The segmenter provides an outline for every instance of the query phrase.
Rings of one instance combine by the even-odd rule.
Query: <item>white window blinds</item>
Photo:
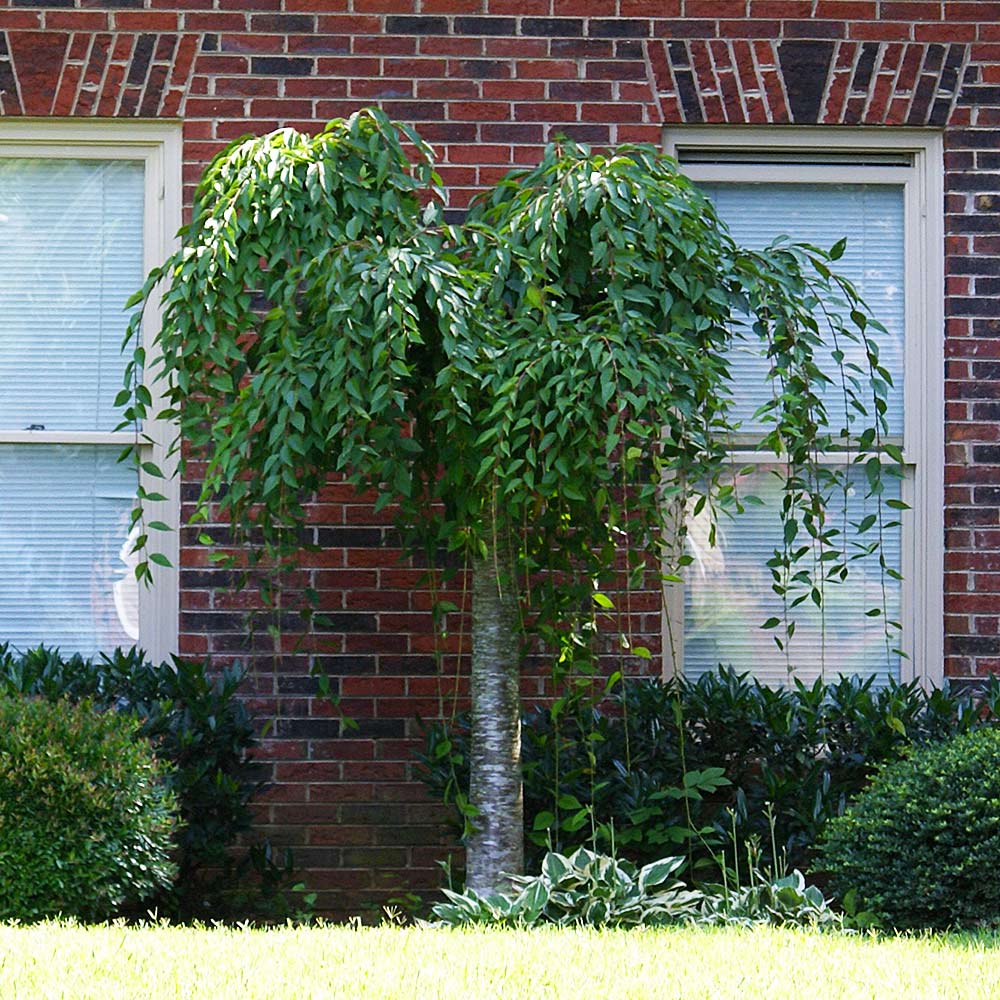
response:
[[[93,653],[133,644],[138,634],[135,607],[135,584],[122,557],[135,488],[134,471],[116,462],[117,448],[96,446],[7,445],[0,448],[0,637],[20,648],[43,643],[70,652]]]
[[[808,601],[791,612],[796,628],[787,659],[761,624],[772,616],[783,617],[781,599],[772,591],[772,576],[766,564],[781,541],[779,482],[763,464],[739,481],[739,491],[759,497],[764,504],[721,524],[717,548],[707,546],[707,531],[697,518],[689,521],[688,549],[694,561],[685,574],[684,673],[693,678],[722,664],[749,671],[766,683],[788,683],[789,674],[807,683],[821,674],[831,679],[840,674],[899,676],[899,656],[888,651],[882,617],[867,617],[866,610],[885,607],[891,620],[900,620],[901,584],[881,572],[876,556],[854,561],[846,583],[826,585],[823,616]],[[827,248],[846,235],[848,248],[836,268],[853,282],[889,334],[877,336],[882,360],[893,376],[888,415],[891,434],[903,434],[904,259],[904,190],[900,184],[713,183],[701,183],[739,243],[759,249],[781,235]],[[766,380],[767,362],[748,346],[735,351],[731,361],[735,392],[735,416],[743,422],[742,431],[757,434],[763,427],[751,417],[772,390]],[[875,509],[860,475],[851,489],[847,507],[847,520],[857,522]],[[899,570],[901,539],[898,526],[883,532],[883,549],[888,565]],[[831,423],[839,427],[844,408],[835,388],[826,395]],[[848,359],[864,365],[863,349],[840,344]],[[832,515],[843,529],[842,501],[834,500]],[[888,481],[886,499],[899,498],[899,482]]]
[[[110,434],[120,418],[112,403],[121,383],[124,364],[119,348],[127,319],[122,306],[143,278],[144,165],[137,161],[32,156],[0,157],[0,639],[21,647],[42,643],[89,655],[121,645],[131,645],[138,635],[135,586],[123,557],[135,484],[134,472],[115,461],[122,445]],[[45,433],[38,444],[11,439],[27,429]]]
[[[144,177],[141,162],[27,158],[0,158],[0,427],[9,429],[86,430],[111,431],[121,418],[112,403],[121,385],[124,363],[120,350],[125,324],[122,305],[142,281]]]
[[[738,184],[704,183],[698,185],[708,194],[739,244],[759,250],[781,235],[826,249],[845,236],[848,249],[834,267],[854,284],[873,313],[890,333],[873,336],[879,346],[881,361],[893,377],[888,416],[890,433],[902,434],[903,414],[904,269],[904,206],[902,185],[854,184],[828,185],[743,183]],[[749,342],[732,355],[732,371],[737,390],[733,415],[743,422],[743,431],[761,431],[761,424],[752,420],[752,413],[768,398],[767,363]],[[843,397],[834,387],[824,396],[832,426],[840,426],[844,415]],[[842,343],[846,362],[868,367],[861,345]]]
[[[787,660],[772,640],[775,633],[760,626],[772,616],[784,619],[781,599],[772,589],[772,575],[767,563],[783,539],[779,515],[781,498],[780,481],[763,466],[739,480],[739,491],[762,499],[763,506],[748,506],[742,515],[720,522],[716,547],[709,547],[705,518],[689,519],[688,551],[695,561],[685,571],[685,675],[694,679],[721,664],[752,673],[766,685],[788,684],[790,666],[794,677],[808,684],[819,675],[834,680],[838,674],[873,675],[884,684],[888,672],[898,678],[898,656],[887,649],[883,616],[869,617],[864,613],[873,608],[883,609],[882,583],[889,620],[900,620],[901,584],[881,572],[876,554],[853,561],[846,582],[825,584],[823,614],[808,600],[789,612],[796,625]],[[847,506],[847,519],[856,523],[877,509],[873,500],[865,501],[866,485],[860,471],[853,479]],[[889,565],[898,568],[900,557],[900,532],[897,527],[883,533],[882,550]],[[899,499],[899,480],[887,480],[885,499]],[[840,511],[833,514],[835,526],[844,530]],[[820,577],[817,562],[808,567]]]

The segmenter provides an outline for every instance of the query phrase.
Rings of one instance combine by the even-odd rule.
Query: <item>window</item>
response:
[[[943,669],[943,214],[942,139],[929,131],[800,129],[690,128],[670,132],[667,147],[684,171],[706,191],[739,243],[760,248],[780,234],[826,247],[847,236],[847,251],[837,267],[853,281],[889,334],[879,337],[881,358],[895,377],[888,411],[891,439],[904,450],[905,477],[887,486],[912,508],[901,515],[902,526],[883,535],[885,557],[903,573],[903,584],[887,579],[886,605],[903,627],[899,644],[908,656],[887,656],[882,622],[865,616],[864,610],[882,604],[883,577],[876,558],[856,562],[846,583],[828,590],[824,616],[800,606],[790,653],[795,677],[807,682],[819,675],[849,673],[940,681]],[[765,503],[720,526],[718,547],[709,548],[697,518],[688,520],[690,567],[668,596],[669,635],[684,637],[667,644],[667,668],[695,676],[722,663],[752,672],[766,683],[785,683],[788,663],[761,622],[782,612],[765,563],[779,539],[777,479],[768,475],[766,456],[749,450],[761,433],[751,416],[766,397],[765,360],[746,351],[732,357],[737,417],[743,421],[733,454],[735,468],[753,465],[740,487]],[[848,503],[848,516],[856,522],[867,514],[861,477]]]
[[[123,307],[150,267],[161,261],[180,222],[180,131],[172,126],[5,122],[0,123],[0,562],[0,639],[20,649],[40,643],[87,655],[139,642],[154,658],[175,650],[177,627],[177,572],[161,571],[153,589],[137,587],[128,548],[129,512],[134,504],[135,473],[116,458],[135,435],[113,430],[121,418],[113,403],[122,382],[124,359],[119,351],[127,320]],[[142,429],[154,441],[148,458],[163,463],[168,429],[154,423]],[[152,516],[176,526],[177,495],[169,497]],[[177,532],[171,532],[160,547],[176,565]],[[149,334],[155,331],[156,316],[149,315]],[[154,488],[167,495],[159,480]]]

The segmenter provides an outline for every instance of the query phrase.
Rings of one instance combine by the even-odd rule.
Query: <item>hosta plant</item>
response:
[[[756,873],[750,884],[733,889],[722,885],[705,886],[699,913],[695,919],[699,924],[751,926],[765,924],[840,929],[844,926],[844,917],[834,910],[819,888],[807,884],[801,871],[795,870],[780,877],[769,877]]]
[[[699,894],[689,890],[675,876],[684,863],[684,858],[667,857],[638,869],[628,862],[581,848],[568,857],[554,852],[546,854],[538,876],[509,876],[512,887],[508,892],[481,895],[472,890],[462,893],[444,890],[448,901],[436,905],[432,911],[437,923],[448,926],[471,924],[529,927],[542,924],[620,927],[674,923],[693,917],[697,911]]]

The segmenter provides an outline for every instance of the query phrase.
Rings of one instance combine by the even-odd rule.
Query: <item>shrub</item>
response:
[[[39,699],[0,697],[0,919],[35,919],[58,915],[97,921],[115,915],[126,904],[142,901],[169,884],[177,871],[170,858],[175,800],[163,781],[164,769],[156,760],[149,741],[137,737],[138,721],[122,713],[97,711],[90,703],[48,702]]]
[[[791,866],[806,868],[821,830],[865,787],[877,766],[900,757],[909,746],[932,743],[995,721],[1000,707],[1000,685],[992,679],[980,703],[943,689],[927,692],[917,684],[890,683],[882,688],[852,679],[773,689],[725,668],[696,680],[629,680],[601,702],[575,688],[551,704],[530,710],[524,717],[524,796],[529,863],[538,859],[548,844],[566,853],[587,842],[606,847],[639,864],[658,858],[667,850],[689,853],[699,873],[707,874],[724,845],[730,845],[734,814],[739,850],[755,839],[762,844],[764,865],[783,859]],[[461,716],[453,723],[427,726],[423,773],[431,792],[462,807],[467,785],[467,721]],[[774,843],[781,858],[771,857]]]
[[[821,856],[832,886],[843,894],[854,887],[860,902],[893,926],[901,928],[938,928],[1000,923],[1000,883],[995,876],[1000,867],[1000,732],[990,729],[963,734],[938,745],[915,749],[907,758],[885,767],[842,817],[827,825]]]
[[[0,694],[38,695],[48,699],[92,700],[96,706],[132,712],[142,719],[137,734],[152,740],[161,759],[170,765],[164,779],[177,798],[182,824],[177,840],[178,877],[174,885],[158,894],[154,905],[162,913],[181,918],[242,915],[249,902],[246,891],[239,887],[242,875],[264,875],[273,881],[269,853],[256,852],[236,862],[229,849],[252,826],[249,802],[259,784],[249,756],[256,739],[251,718],[236,694],[244,674],[235,666],[210,677],[203,662],[174,658],[172,662],[153,665],[136,649],[90,660],[77,655],[65,659],[57,650],[39,647],[20,654],[0,643]]]

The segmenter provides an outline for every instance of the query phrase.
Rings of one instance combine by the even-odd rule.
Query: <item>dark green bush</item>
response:
[[[124,906],[145,900],[170,884],[177,870],[170,858],[175,799],[163,780],[164,769],[154,756],[150,742],[137,736],[138,720],[123,713],[96,710],[89,702],[47,701],[41,699],[4,696],[0,698],[0,918],[28,920],[60,915],[96,921],[116,915]]]
[[[77,655],[66,659],[57,650],[40,647],[20,654],[0,644],[0,694],[36,695],[49,699],[92,700],[95,705],[133,713],[141,718],[139,734],[152,740],[161,759],[170,766],[165,779],[178,800],[182,825],[177,839],[179,874],[173,886],[160,892],[153,903],[160,912],[177,918],[243,916],[250,901],[240,885],[244,873],[259,881],[261,852],[234,860],[230,847],[252,826],[249,802],[259,783],[249,754],[256,741],[252,721],[236,693],[244,675],[235,667],[210,676],[202,662],[174,658],[173,663],[152,664],[136,649],[90,660]]]
[[[864,788],[877,765],[896,759],[911,745],[935,742],[994,720],[1000,707],[1000,686],[993,680],[979,703],[945,690],[924,691],[919,685],[891,683],[882,689],[850,678],[774,690],[727,669],[696,680],[629,680],[598,704],[582,688],[526,714],[523,727],[526,829],[529,863],[537,863],[549,842],[563,853],[594,843],[642,865],[672,851],[688,852],[696,864],[711,866],[722,847],[730,848],[734,822],[739,851],[752,839],[759,840],[763,864],[771,864],[771,814],[778,848],[789,865],[805,869],[823,826]],[[425,782],[440,799],[461,804],[467,787],[467,721],[461,717],[453,724],[430,724],[422,760]]]
[[[842,894],[856,888],[858,901],[888,924],[898,928],[941,928],[1000,924],[1000,746],[1000,731],[989,729],[963,734],[936,746],[917,748],[906,758],[884,768],[844,814],[827,825],[821,850],[821,866],[827,870],[831,885]]]

